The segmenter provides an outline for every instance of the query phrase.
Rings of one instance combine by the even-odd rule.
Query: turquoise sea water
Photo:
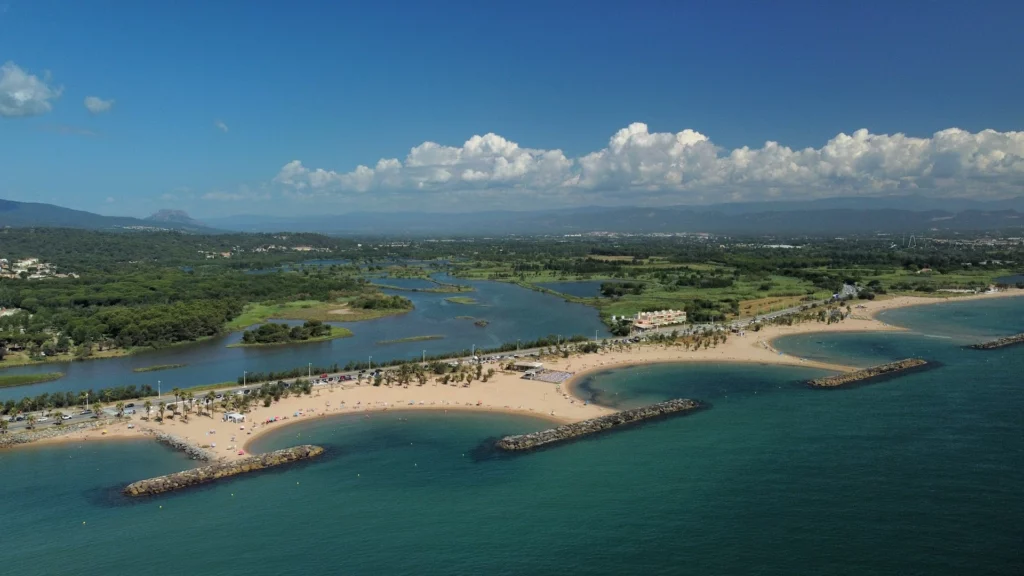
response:
[[[812,391],[800,383],[823,373],[815,369],[751,365],[673,365],[611,371],[586,380],[579,393],[622,407],[683,395],[710,401],[711,409],[527,455],[503,458],[478,448],[487,438],[546,427],[543,421],[499,414],[418,412],[335,418],[300,423],[261,440],[260,450],[310,442],[329,448],[324,460],[163,497],[128,502],[115,491],[125,483],[185,467],[182,456],[148,443],[106,443],[0,452],[0,552],[4,573],[17,574],[559,574],[1024,574],[1024,347],[982,352],[962,348],[977,334],[997,335],[1024,331],[1024,298],[904,309],[885,319],[918,330],[903,334],[806,335],[777,342],[778,348],[834,360],[852,354],[863,364],[915,354],[941,362],[941,367],[851,389]]]

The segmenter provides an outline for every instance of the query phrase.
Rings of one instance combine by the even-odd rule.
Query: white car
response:
[[[50,420],[51,419],[47,416],[42,416],[36,421],[41,422],[45,422]]]
[[[62,419],[65,420],[69,420],[73,417],[71,415],[65,414],[66,415],[62,415]]]

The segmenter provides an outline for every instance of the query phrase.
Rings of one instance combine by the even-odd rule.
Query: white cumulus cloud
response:
[[[63,88],[50,86],[49,74],[44,74],[43,78],[27,73],[14,63],[10,61],[0,66],[0,117],[27,117],[45,114],[52,109],[52,101],[60,97]]]
[[[634,197],[655,198],[664,203],[702,203],[779,198],[814,198],[842,195],[876,195],[895,191],[954,196],[974,195],[1001,196],[1024,193],[1024,132],[985,130],[975,133],[951,127],[924,138],[895,134],[873,134],[864,129],[839,134],[818,148],[794,149],[770,140],[758,148],[722,149],[707,136],[689,129],[676,133],[651,132],[646,124],[635,123],[614,133],[605,148],[571,159],[558,150],[525,148],[496,134],[474,136],[457,148],[428,141],[411,149],[404,159],[381,159],[373,167],[361,165],[347,172],[307,167],[298,159],[282,167],[273,182],[295,193],[314,194],[382,192],[486,192],[489,199],[497,192],[528,193],[565,200],[572,195],[626,201]]]
[[[93,114],[98,114],[109,111],[113,106],[115,102],[113,99],[105,100],[95,96],[87,96],[84,101],[84,105],[89,112]]]
[[[218,129],[225,133],[229,131],[229,129],[227,125],[221,120],[217,120],[214,122],[214,126]]]

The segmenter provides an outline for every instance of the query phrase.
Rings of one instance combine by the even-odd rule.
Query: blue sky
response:
[[[1000,197],[1024,193],[1024,77],[1022,73],[1024,4],[1017,2],[453,2],[164,2],[0,0],[0,198],[48,202],[110,214],[145,215],[159,208],[182,208],[200,217],[243,213],[296,214],[370,210],[532,208],[542,205],[665,204],[914,192],[942,196]]]

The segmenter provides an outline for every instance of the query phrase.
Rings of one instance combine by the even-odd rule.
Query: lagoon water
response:
[[[240,341],[241,333],[235,333],[205,342],[160,350],[123,358],[31,366],[4,370],[5,374],[62,371],[66,376],[56,381],[28,386],[0,389],[0,401],[51,392],[77,391],[127,385],[154,385],[160,380],[164,390],[237,380],[246,371],[250,372],[287,370],[312,364],[318,366],[343,365],[350,361],[366,362],[371,354],[374,362],[467,350],[494,347],[520,339],[525,342],[550,335],[609,335],[595,309],[507,283],[456,280],[446,276],[437,276],[441,281],[473,285],[475,291],[456,295],[469,296],[478,302],[472,306],[445,301],[454,294],[384,290],[410,298],[416,309],[406,314],[362,322],[332,323],[352,329],[354,336],[325,342],[258,348],[226,348],[230,344]],[[425,280],[388,278],[379,281],[404,288],[437,287]],[[157,372],[135,373],[131,369],[155,365],[186,363],[182,368]],[[382,341],[425,335],[443,335],[443,339],[378,345]],[[484,319],[490,323],[485,327],[475,326],[474,319]]]
[[[862,364],[916,354],[943,363],[940,367],[850,389],[812,390],[801,383],[822,373],[806,368],[716,364],[660,366],[614,370],[587,379],[579,392],[619,408],[682,395],[708,400],[712,409],[525,455],[505,457],[473,450],[488,438],[548,426],[543,421],[517,416],[475,413],[397,413],[339,417],[299,423],[264,437],[256,448],[262,450],[309,442],[327,446],[326,459],[163,497],[128,502],[115,492],[122,484],[187,466],[181,455],[147,443],[101,443],[0,452],[4,572],[14,574],[323,574],[939,574],[1024,574],[1024,347],[979,352],[962,348],[978,334],[999,335],[1024,331],[1024,298],[904,309],[885,318],[916,330],[905,334],[804,335],[777,342],[777,347],[809,356],[841,360],[851,354]]]

